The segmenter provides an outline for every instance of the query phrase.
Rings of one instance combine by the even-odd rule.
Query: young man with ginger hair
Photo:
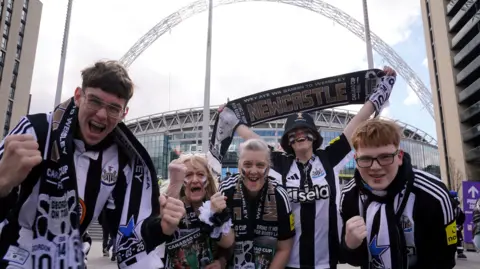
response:
[[[451,269],[455,267],[456,235],[456,227],[454,211],[447,188],[442,181],[430,174],[412,167],[410,156],[400,148],[401,134],[400,129],[395,122],[379,119],[372,119],[358,126],[351,139],[355,152],[356,169],[352,180],[346,184],[342,191],[340,203],[340,209],[344,224],[342,235],[342,248],[343,256],[349,264],[363,268]]]

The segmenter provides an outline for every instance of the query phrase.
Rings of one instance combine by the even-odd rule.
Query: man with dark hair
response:
[[[80,268],[84,268],[84,253],[88,252],[88,244],[82,249],[82,237],[92,221],[96,219],[106,204],[115,211],[107,220],[118,233],[117,256],[119,268],[135,268],[146,261],[147,254],[164,241],[165,236],[162,231],[176,224],[183,211],[183,202],[170,198],[162,202],[162,208],[168,208],[160,219],[159,191],[156,179],[156,173],[148,153],[122,122],[128,111],[127,104],[133,94],[133,84],[125,68],[117,61],[100,61],[82,71],[82,86],[75,89],[74,96],[56,107],[52,113],[28,115],[20,121],[0,144],[0,204],[2,209],[0,216],[0,268]]]

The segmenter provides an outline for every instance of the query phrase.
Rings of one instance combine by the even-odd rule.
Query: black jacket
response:
[[[480,199],[478,199],[475,205],[475,207],[473,213],[473,225],[474,223],[473,236],[480,234]]]
[[[379,198],[366,188],[358,172],[355,172],[355,177],[352,182],[347,183],[342,192],[340,209],[344,224],[342,235],[342,255],[349,264],[367,269],[369,261],[369,254],[366,239],[358,249],[350,250],[345,243],[345,224],[350,218],[360,215],[365,218],[365,212],[360,213],[359,202],[359,195],[365,195],[367,201],[372,200],[393,207],[394,201],[399,197],[405,195],[410,206],[405,207],[402,215],[398,218],[389,218],[388,223],[391,242],[399,242],[397,247],[391,246],[392,261],[397,260],[393,268],[408,269],[452,269],[455,265],[455,253],[457,244],[455,217],[448,190],[439,179],[423,171],[412,168],[409,155],[405,155],[396,177],[387,189],[387,195]],[[414,247],[406,247],[405,238],[407,231],[399,220],[406,214],[412,216],[413,222],[409,228],[408,232],[413,233]],[[417,263],[409,267],[407,262],[407,252],[416,253]],[[396,228],[400,240],[393,239],[390,227]],[[366,219],[367,227],[372,220]],[[405,189],[405,193],[401,194]]]

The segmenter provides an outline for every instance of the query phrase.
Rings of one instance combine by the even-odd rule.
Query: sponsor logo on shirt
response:
[[[294,216],[292,212],[289,217],[290,225],[290,230],[293,231],[295,226],[294,225]]]
[[[457,244],[457,234],[456,225],[456,221],[453,221],[451,224],[447,225],[445,229],[447,242],[449,246],[450,245]]]
[[[302,202],[312,202],[317,200],[328,199],[329,199],[330,194],[330,190],[328,185],[324,185],[320,186],[318,185],[314,185],[312,189],[301,189],[298,187],[287,187],[287,191],[292,202],[297,202],[295,203]]]

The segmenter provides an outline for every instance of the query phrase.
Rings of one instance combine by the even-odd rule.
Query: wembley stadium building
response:
[[[171,111],[142,117],[126,121],[128,127],[145,147],[151,156],[159,177],[167,178],[167,167],[171,160],[178,158],[179,154],[201,152],[202,148],[201,134],[203,117],[203,108],[192,108],[181,110]],[[396,121],[403,130],[403,137],[400,147],[411,155],[413,164],[417,168],[427,171],[440,177],[439,156],[436,139],[415,127],[402,122]],[[333,139],[340,135],[345,126],[354,116],[356,112],[339,109],[328,109],[311,113],[314,119],[319,131],[324,138],[324,147]],[[285,119],[281,119],[257,125],[252,129],[271,145],[278,148],[278,141],[283,134]],[[223,178],[228,170],[233,173],[237,173],[238,148],[243,139],[235,135],[228,152],[223,161],[222,178]],[[341,178],[348,179],[352,177],[355,165],[352,159],[341,173]],[[210,131],[212,130],[218,113],[218,107],[210,107]]]

